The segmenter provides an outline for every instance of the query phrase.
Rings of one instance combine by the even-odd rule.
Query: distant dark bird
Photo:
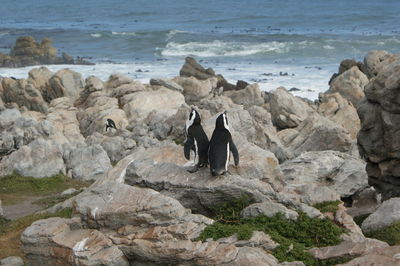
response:
[[[196,172],[199,168],[204,167],[208,165],[208,150],[209,140],[201,125],[201,118],[199,113],[194,109],[192,109],[186,122],[186,135],[187,139],[184,145],[184,154],[186,159],[190,160],[190,150],[194,151],[194,160],[195,164],[194,169],[188,171],[191,172]]]
[[[117,129],[115,123],[112,119],[107,119],[106,127],[106,131],[109,129],[107,128],[112,128]]]
[[[216,176],[225,174],[228,170],[228,166],[230,157],[230,152],[232,152],[234,158],[234,162],[236,166],[239,164],[239,154],[237,149],[232,139],[232,136],[229,130],[228,121],[226,114],[226,111],[217,117],[216,121],[216,125],[211,138],[209,145],[208,155],[210,166],[211,175]]]

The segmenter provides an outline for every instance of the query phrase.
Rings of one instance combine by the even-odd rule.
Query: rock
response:
[[[185,101],[188,103],[192,103],[201,100],[201,99],[206,97],[211,93],[212,89],[216,87],[216,79],[214,78],[207,79],[203,80],[199,80],[193,77],[187,77],[189,78],[181,77],[177,77],[172,80],[175,82],[183,88],[183,93],[185,97]]]
[[[366,74],[366,70],[364,65],[362,62],[358,62],[354,59],[346,59],[342,61],[341,62],[338,71],[338,73],[333,74],[329,82],[329,86],[333,80],[340,75],[351,68],[355,66],[361,71],[365,74]]]
[[[184,89],[178,84],[172,80],[170,80],[163,78],[153,78],[151,79],[150,80],[150,85],[157,86],[162,86],[167,88],[173,90],[183,93]]]
[[[118,162],[120,160],[125,157],[132,152],[132,150],[137,146],[136,142],[130,134],[126,134],[126,131],[119,131],[116,136],[106,136],[96,133],[87,138],[87,142],[89,145],[96,144],[100,144],[106,152],[112,163]]]
[[[1,80],[3,89],[3,97],[4,103],[16,103],[19,107],[26,106],[30,110],[36,111],[43,112],[43,113],[47,111],[47,104],[44,100],[40,91],[34,87],[24,79],[17,80],[10,78],[4,78]]]
[[[260,203],[255,203],[248,206],[244,209],[242,210],[241,215],[243,217],[254,217],[260,215],[265,215],[269,217],[273,216],[279,213],[282,213],[286,219],[296,220],[298,216],[298,213],[285,207],[284,205],[278,203],[270,202],[264,202]]]
[[[365,170],[365,163],[361,160],[353,157],[347,154],[336,151],[313,151],[311,152],[305,152],[293,159],[287,161],[280,165],[280,167],[285,177],[286,186],[287,185],[293,186],[310,184],[316,184],[329,187],[338,193],[343,198],[347,198],[368,187],[368,177]]]
[[[133,83],[133,79],[129,77],[125,76],[121,74],[112,74],[106,83],[106,87],[109,89],[120,87],[121,85]]]
[[[0,265],[9,266],[23,266],[24,264],[24,262],[21,257],[15,256],[11,256],[4,258],[0,260]]]
[[[369,253],[362,256],[356,258],[344,264],[340,264],[340,265],[345,266],[356,266],[361,265],[366,266],[383,265],[394,266],[399,264],[400,260],[400,246],[390,246],[392,247],[388,247],[376,249]]]
[[[313,111],[306,103],[299,98],[294,96],[290,93],[283,87],[279,87],[274,91],[270,95],[270,101],[269,101],[273,123],[280,129],[291,128],[296,127],[308,117]]]
[[[201,80],[205,80],[207,79],[215,76],[215,72],[210,68],[206,69],[199,64],[198,64],[194,58],[190,57],[186,57],[185,59],[185,63],[182,67],[180,71],[180,76],[185,77],[194,77],[197,79]]]
[[[57,57],[57,49],[53,47],[52,42],[49,38],[45,38],[39,43],[35,41],[33,37],[29,36],[24,36],[17,38],[15,46],[11,50],[9,55],[7,55],[0,53],[0,67],[22,67],[34,65],[53,64],[78,64],[93,65],[89,62],[81,59],[74,60],[69,55],[63,55],[63,57]]]
[[[2,208],[2,203],[0,199],[0,217],[4,215],[4,212]]]
[[[279,132],[278,135],[286,147],[294,153],[295,156],[305,151],[313,151],[334,150],[344,152],[348,152],[352,146],[352,142],[349,134],[344,128],[336,124],[330,120],[314,113],[304,120],[295,130],[291,129],[286,129]]]
[[[382,228],[389,226],[394,223],[400,221],[400,198],[392,198],[383,202],[381,206],[379,206],[377,210],[371,214],[368,218],[364,220],[361,227],[364,232],[368,232],[375,231]]]
[[[80,180],[89,181],[95,180],[101,175],[107,172],[112,166],[107,154],[99,144],[80,148],[75,148],[65,155],[64,155],[66,163],[67,171],[71,170],[72,178]]]
[[[261,231],[254,231],[252,234],[251,238],[248,240],[243,240],[234,242],[235,246],[240,247],[244,246],[253,247],[259,247],[266,251],[269,251],[274,249],[278,247],[280,245],[279,244],[272,240],[270,236]]]
[[[337,92],[343,96],[344,98],[349,100],[353,105],[357,107],[361,100],[365,96],[364,91],[365,84],[366,86],[369,81],[366,75],[360,71],[358,67],[354,66],[340,75],[331,82],[330,87],[327,93],[333,93]]]
[[[62,196],[75,194],[76,192],[77,194],[78,190],[74,188],[69,188],[71,189],[64,190],[61,194]]]
[[[382,193],[383,198],[387,199],[391,197],[400,196],[399,188],[400,184],[400,140],[398,136],[400,121],[400,89],[400,80],[398,76],[400,73],[400,60],[395,60],[394,55],[388,55],[388,57],[381,66],[377,75],[365,88],[366,98],[360,105],[357,110],[361,123],[361,129],[358,136],[358,145],[361,156],[365,158],[367,162],[367,171],[369,178],[369,184],[373,186],[377,189],[378,193]]]
[[[383,65],[385,60],[390,57],[390,55],[387,51],[379,50],[372,50],[366,55],[364,59],[364,63],[366,68],[367,75],[370,79],[371,78],[377,75]]]
[[[85,86],[84,81],[82,78],[81,74],[68,69],[62,69],[57,72],[53,75],[49,81],[49,85],[46,92],[46,97],[50,100],[61,97],[68,97],[74,100],[77,99],[80,93]]]
[[[120,103],[121,105],[125,105],[127,103],[124,97],[126,95],[128,95],[137,92],[146,90],[145,86],[138,81],[133,81],[130,83],[121,85],[121,86],[114,88],[113,88],[111,93],[110,96],[113,97],[117,98],[121,100]]]
[[[184,96],[178,92],[174,91],[165,88],[161,88],[154,91],[143,91],[132,94],[131,100],[126,104],[125,104],[123,108],[128,117],[129,118],[138,121],[145,119],[152,112],[161,113],[166,116],[170,116],[176,113],[176,112],[181,105],[185,103]]]
[[[5,129],[13,125],[21,116],[21,112],[17,109],[6,109],[0,113],[0,127],[1,129]]]
[[[352,203],[351,208],[347,208],[347,213],[354,217],[366,214],[369,214],[375,211],[381,204],[381,195],[377,193],[374,187],[369,187],[359,192],[352,196]]]
[[[21,237],[22,249],[26,255],[30,265],[42,264],[49,265],[129,265],[128,261],[120,249],[115,246],[109,238],[99,231],[90,229],[82,229],[79,218],[64,219],[60,218],[48,218],[50,219],[36,221],[23,232]]]
[[[223,93],[223,95],[231,98],[234,103],[244,105],[245,109],[254,105],[260,105],[264,104],[264,99],[262,96],[262,94],[258,84],[256,83],[254,84],[249,85],[244,89],[243,89],[235,91],[227,91]]]
[[[340,125],[348,131],[350,135],[353,140],[357,138],[357,135],[360,129],[360,120],[358,116],[357,112],[351,102],[345,99],[338,93],[331,94],[320,94],[319,97],[318,113],[336,123]]]
[[[50,102],[52,99],[51,95],[48,95],[48,89],[50,85],[49,81],[54,74],[54,73],[50,71],[45,67],[41,67],[39,68],[35,68],[30,71],[29,72],[28,83],[32,84],[32,86],[40,91],[44,100],[48,102]]]
[[[30,176],[39,178],[44,177],[48,177],[61,173],[59,172],[65,173],[65,168],[62,156],[62,149],[58,144],[51,140],[46,140],[42,138],[37,138],[28,145],[23,146],[11,154],[0,161],[0,176],[8,175],[14,172],[23,176]]]

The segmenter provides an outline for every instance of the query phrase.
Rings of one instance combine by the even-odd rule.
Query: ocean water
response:
[[[59,52],[87,58],[97,64],[93,66],[47,66],[54,71],[67,67],[82,73],[84,77],[94,75],[106,80],[112,73],[122,73],[144,82],[153,77],[172,77],[177,76],[186,56],[193,56],[205,66],[212,68],[232,82],[240,79],[250,82],[258,82],[263,90],[271,90],[281,86],[301,89],[295,94],[312,99],[317,98],[319,92],[327,90],[330,77],[336,71],[341,60],[348,58],[362,60],[367,52],[374,49],[385,50],[394,53],[400,52],[400,2],[396,0],[375,1],[371,0],[356,1],[346,0],[327,1],[299,0],[274,1],[270,0],[249,0],[245,1],[229,0],[177,0],[173,1],[161,0],[71,0],[67,1],[51,0],[0,0],[0,52],[8,52],[18,36],[31,35],[38,40],[50,36]],[[0,68],[0,75],[26,78],[31,67],[14,69]]]

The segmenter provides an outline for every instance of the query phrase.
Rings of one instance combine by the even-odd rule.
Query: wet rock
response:
[[[330,87],[327,93],[333,93],[337,92],[343,96],[344,98],[349,100],[353,105],[357,107],[362,99],[365,95],[364,90],[365,85],[367,85],[369,81],[367,76],[359,70],[359,68],[354,66],[340,75],[331,82]]]

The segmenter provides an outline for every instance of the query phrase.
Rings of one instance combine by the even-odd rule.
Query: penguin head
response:
[[[194,124],[197,125],[198,125],[202,122],[201,121],[200,115],[193,107],[189,115],[189,117],[187,122],[188,126],[190,126]]]
[[[217,117],[216,122],[216,128],[221,129],[225,129],[229,131],[229,129],[228,120],[226,115],[226,111],[224,112]]]

